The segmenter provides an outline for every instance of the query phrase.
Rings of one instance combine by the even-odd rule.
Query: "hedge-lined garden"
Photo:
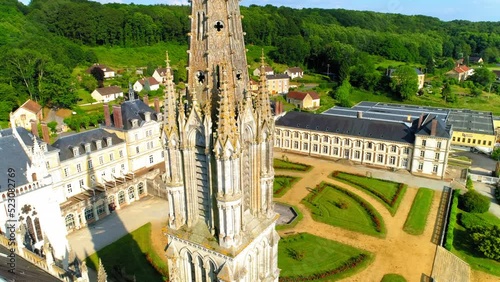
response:
[[[407,185],[401,183],[395,182],[353,174],[338,171],[334,171],[331,175],[332,178],[350,185],[353,187],[367,192],[384,205],[394,217],[407,189]]]
[[[424,232],[427,220],[428,215],[431,207],[434,195],[434,190],[427,188],[420,188],[417,193],[414,199],[412,206],[405,223],[403,229],[406,232],[413,235],[420,235]]]
[[[297,171],[306,172],[312,169],[312,166],[306,164],[288,161],[288,159],[276,159],[276,157],[273,161],[273,167],[278,170],[286,170]]]
[[[276,197],[281,197],[301,178],[289,176],[283,175],[275,175],[274,179],[273,188],[273,196]]]
[[[344,277],[350,276],[360,271],[370,263],[373,257],[370,253],[357,249],[353,247],[306,233],[301,233],[282,238],[278,246],[278,255],[279,257],[278,266],[281,270],[279,281],[285,282],[298,281],[327,281],[338,280]]]
[[[378,237],[385,237],[386,231],[385,225],[381,216],[372,205],[367,202],[360,197],[348,191],[337,186],[325,183],[322,183],[310,192],[310,194],[301,201],[311,212],[313,219],[318,221],[350,230]]]

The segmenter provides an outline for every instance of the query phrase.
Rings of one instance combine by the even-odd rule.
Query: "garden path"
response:
[[[433,229],[437,214],[441,192],[436,192],[424,234],[417,236],[407,234],[402,229],[417,191],[417,187],[426,185],[420,181],[415,183],[413,177],[409,176],[406,182],[410,187],[405,194],[398,210],[394,218],[385,206],[364,192],[327,177],[332,171],[337,170],[361,174],[366,173],[357,167],[348,166],[325,160],[287,153],[286,155],[290,161],[308,164],[314,166],[310,172],[297,172],[276,170],[278,174],[282,174],[302,177],[279,201],[297,206],[305,217],[293,229],[289,229],[279,232],[283,235],[293,232],[306,232],[343,243],[375,253],[375,261],[361,272],[342,281],[380,281],[385,273],[396,273],[402,275],[409,281],[420,281],[423,275],[430,275],[436,249],[436,245],[431,242]],[[314,221],[307,209],[300,201],[318,184],[323,181],[332,183],[355,193],[374,206],[383,217],[387,230],[387,235],[385,239],[375,237],[351,231]],[[280,152],[280,157],[284,154]]]

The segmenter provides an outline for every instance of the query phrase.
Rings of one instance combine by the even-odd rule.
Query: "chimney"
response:
[[[363,118],[363,114],[362,111],[358,111],[357,114],[357,118],[362,119]]]
[[[159,98],[157,97],[154,98],[154,103],[155,111],[156,113],[160,113],[160,107]]]
[[[111,126],[111,121],[109,107],[107,103],[104,103],[103,108],[104,108],[104,112],[105,126]]]
[[[114,105],[113,108],[113,112],[114,124],[115,128],[119,128],[119,129],[123,128],[122,114],[121,110],[121,106],[119,105]]]
[[[41,124],[42,132],[43,139],[45,143],[49,144],[50,142],[50,137],[48,127],[46,122],[42,122]]]
[[[432,136],[436,136],[437,124],[437,120],[435,119],[433,119],[431,125],[431,131],[430,135]]]
[[[417,129],[420,129],[421,125],[422,125],[423,119],[424,114],[422,113],[419,118],[418,125]]]
[[[149,106],[149,100],[148,95],[145,95],[143,98],[143,102],[147,105]]]
[[[36,120],[32,120],[30,121],[31,123],[31,130],[32,134],[36,136],[37,137],[39,137],[38,128],[37,129],[37,124]]]

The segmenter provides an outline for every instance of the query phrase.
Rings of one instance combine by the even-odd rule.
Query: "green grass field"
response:
[[[87,265],[95,270],[100,258],[105,268],[109,278],[110,276],[114,280],[121,281],[120,278],[116,278],[115,268],[124,269],[127,275],[131,276],[135,275],[137,281],[164,281],[161,274],[147,261],[146,254],[148,254],[155,265],[167,274],[167,265],[152,248],[151,243],[151,223],[148,223],[128,234],[97,252],[89,256],[86,260]]]
[[[309,165],[300,163],[296,163],[285,160],[275,158],[273,161],[273,166],[275,169],[282,170],[302,171],[304,172],[308,171],[313,168]]]
[[[302,233],[282,238],[278,245],[278,266],[281,270],[280,277],[280,281],[306,281],[306,279],[302,280],[293,280],[293,277],[297,277],[305,278],[317,274],[327,273],[327,272],[340,267],[350,259],[362,255],[366,256],[364,260],[353,268],[335,275],[327,275],[322,279],[316,279],[313,281],[328,281],[337,280],[351,275],[362,270],[373,260],[373,256],[368,252],[346,245],[319,237],[306,233]]]
[[[434,190],[426,188],[420,188],[417,193],[414,199],[411,209],[404,225],[403,230],[408,233],[414,235],[421,235],[424,231],[426,224],[427,218],[431,207],[434,194]]]
[[[400,183],[394,182],[373,178],[341,172],[334,172],[332,175],[333,178],[344,183],[348,184],[353,187],[361,190],[366,192],[384,205],[394,217],[403,198],[407,188],[405,184],[401,190],[399,189]],[[394,197],[397,197],[394,202]]]
[[[388,274],[384,275],[381,281],[382,282],[404,282],[408,281],[402,276],[397,274]]]
[[[343,189],[329,184],[324,184],[311,192],[302,202],[311,211],[313,219],[324,223],[373,236],[380,237],[384,237],[386,232],[384,223],[382,218],[372,205],[355,195],[349,195],[345,193]],[[378,222],[380,231],[377,230],[377,223]]]
[[[475,249],[469,236],[469,232],[465,228],[459,224],[455,224],[453,245],[451,251],[459,257],[468,263],[474,269],[492,274],[500,277],[500,262],[487,258],[481,253]],[[488,224],[500,226],[500,219],[491,213],[488,212],[483,214],[475,214]],[[459,215],[462,213],[466,213],[465,211],[459,210]]]
[[[284,195],[288,190],[292,188],[292,186],[301,178],[283,175],[275,175],[273,186],[273,196],[276,197],[280,197]]]

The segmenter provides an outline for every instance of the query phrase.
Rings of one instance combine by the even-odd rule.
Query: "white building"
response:
[[[141,92],[142,90],[149,91],[153,91],[158,90],[160,86],[160,82],[153,77],[148,77],[150,78],[144,78],[137,81],[133,84],[133,89],[137,92]]]
[[[94,90],[91,94],[92,97],[98,102],[102,102],[106,103],[114,100],[120,97],[123,97],[123,93],[122,89],[118,86],[107,86],[109,87],[98,88]]]
[[[451,127],[447,127],[432,115],[421,116],[418,120],[408,124],[368,119],[364,119],[361,115],[356,118],[327,115],[319,115],[302,112],[288,112],[276,121],[276,134],[275,147],[288,151],[322,157],[337,159],[346,159],[363,164],[380,167],[407,170],[415,174],[439,178],[443,178],[445,174],[452,133]]]

